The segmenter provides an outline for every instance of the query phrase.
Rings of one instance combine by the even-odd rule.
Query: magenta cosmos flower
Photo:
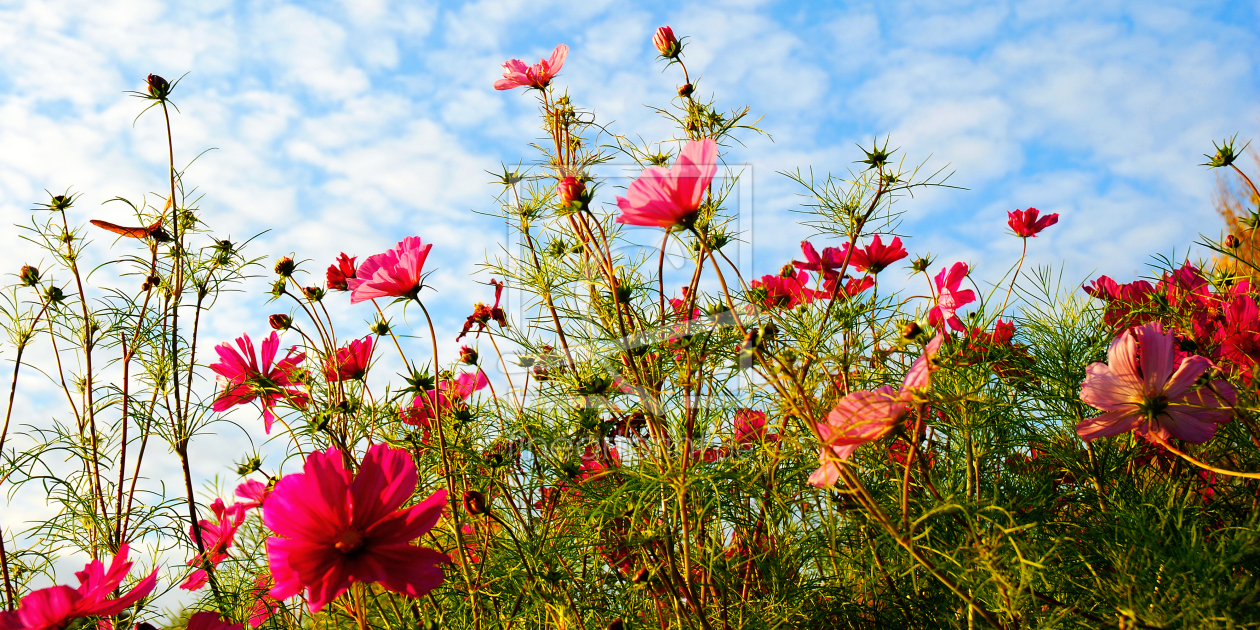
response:
[[[400,510],[415,490],[418,479],[416,466],[407,451],[378,444],[369,449],[356,476],[344,468],[342,452],[333,449],[308,455],[303,472],[284,476],[277,484],[264,509],[263,523],[276,534],[265,541],[270,569],[276,584],[269,593],[281,601],[305,590],[311,611],[316,612],[349,589],[353,582],[378,583],[388,590],[419,599],[444,581],[440,564],[449,563],[448,555],[410,543],[433,529],[447,503],[446,490],[440,490],[415,506]]]
[[[488,379],[483,371],[479,370],[474,374],[462,373],[454,380],[443,381],[436,390],[428,390],[425,395],[418,395],[412,400],[411,408],[403,410],[403,419],[405,423],[415,426],[421,426],[430,429],[434,410],[440,413],[453,407],[455,403],[464,401],[471,397],[473,393],[488,386]]]
[[[370,335],[362,339],[354,339],[345,347],[338,349],[334,355],[328,357],[324,364],[324,374],[328,381],[333,382],[360,379],[364,377],[370,365],[373,348],[373,339]]]
[[[649,167],[629,186],[626,197],[617,197],[617,204],[622,213],[615,220],[622,224],[665,228],[686,227],[694,220],[706,191],[717,171],[717,145],[714,140],[707,138],[699,141],[691,141],[683,148],[675,165],[671,169],[655,166]]]
[[[268,435],[276,417],[273,410],[278,401],[287,401],[301,408],[309,400],[298,377],[298,365],[306,358],[304,353],[295,354],[291,348],[285,358],[272,364],[278,352],[279,340],[277,333],[273,331],[262,345],[261,365],[249,335],[244,335],[236,340],[237,349],[226,342],[215,347],[221,361],[210,366],[220,386],[220,393],[213,404],[213,411],[222,412],[235,406],[249,403],[256,398],[260,399],[263,411],[265,430]]]
[[[754,302],[768,309],[792,309],[799,305],[809,305],[815,298],[825,295],[807,288],[810,281],[808,272],[801,271],[797,274],[789,276],[770,274],[750,283],[751,291]]]
[[[967,275],[969,270],[967,264],[957,261],[950,269],[942,269],[935,278],[935,282],[938,294],[936,306],[929,312],[929,323],[934,326],[941,327],[946,323],[955,330],[965,332],[966,328],[956,313],[957,308],[976,300],[973,290],[960,290],[960,284]]]
[[[247,509],[247,505],[239,503],[226,507],[222,499],[216,499],[210,508],[216,520],[200,519],[199,524],[202,544],[205,550],[204,558],[215,566],[229,557],[227,552],[234,542],[234,536],[244,521]],[[181,589],[193,591],[204,587],[208,581],[208,576],[204,569],[203,556],[199,554],[186,563],[195,569],[180,586]],[[196,531],[190,525],[189,532],[190,539],[196,536]]]
[[[339,256],[336,262],[328,267],[326,271],[326,286],[329,290],[348,291],[348,280],[356,277],[356,272],[355,261],[357,257],[349,257],[343,252]]]
[[[561,43],[553,51],[549,59],[542,60],[532,66],[527,65],[519,59],[512,59],[503,64],[503,77],[494,83],[495,90],[506,90],[522,87],[541,89],[545,88],[561,69],[567,57],[568,49],[567,45]]]
[[[943,335],[939,333],[928,344],[923,354],[914,362],[904,378],[901,388],[897,391],[889,384],[872,391],[855,391],[842,398],[829,414],[825,422],[816,427],[824,443],[819,457],[820,467],[809,477],[809,483],[820,488],[829,488],[837,482],[840,472],[837,460],[847,460],[858,446],[878,439],[886,435],[902,422],[912,405],[915,392],[923,390],[930,386],[931,361],[943,342]]]
[[[93,560],[75,574],[81,583],[77,589],[59,585],[33,591],[21,600],[19,610],[0,612],[0,630],[60,630],[68,626],[73,620],[86,617],[117,615],[148,595],[156,586],[157,568],[131,590],[114,599],[107,599],[117,590],[133,565],[127,558],[130,546],[122,544],[107,570],[101,561]]]
[[[351,304],[382,297],[416,297],[423,279],[422,273],[425,261],[432,245],[427,245],[418,237],[407,237],[394,248],[383,253],[370,256],[359,265],[354,278],[347,278],[347,285],[351,293]]]
[[[1035,237],[1040,232],[1046,228],[1057,223],[1059,217],[1057,213],[1038,218],[1039,211],[1033,207],[1026,210],[1017,210],[1008,212],[1008,224],[1016,234],[1022,238]]]
[[[1196,382],[1212,365],[1209,359],[1196,355],[1187,356],[1176,366],[1175,335],[1163,332],[1159,322],[1150,322],[1121,333],[1112,343],[1108,351],[1108,362],[1088,365],[1086,378],[1082,384],[1081,400],[1106,413],[1080,422],[1075,429],[1084,441],[1118,435],[1134,429],[1140,435],[1152,434],[1161,440],[1175,438],[1196,444],[1206,442],[1214,436],[1218,425],[1232,419],[1235,393],[1228,383],[1219,380],[1211,382],[1210,387],[1196,387]]]

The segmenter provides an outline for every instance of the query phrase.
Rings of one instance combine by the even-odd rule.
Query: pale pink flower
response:
[[[617,203],[621,213],[616,219],[617,223],[670,229],[679,226],[687,227],[694,220],[705,194],[717,170],[717,143],[707,138],[699,141],[691,141],[683,148],[675,165],[671,169],[655,166],[649,167],[629,186],[626,197],[617,197]]]
[[[269,595],[281,601],[305,590],[311,611],[316,612],[349,589],[353,582],[379,583],[384,589],[419,599],[444,581],[440,564],[449,563],[448,555],[410,543],[433,529],[447,503],[446,490],[440,490],[411,508],[401,509],[416,489],[419,474],[409,452],[379,443],[368,450],[356,475],[345,469],[341,452],[336,449],[308,454],[302,473],[288,474],[278,482],[264,509],[263,523],[276,534],[265,541],[270,568],[275,584]]]
[[[156,587],[157,569],[130,590],[114,599],[108,599],[119,587],[134,563],[128,561],[129,544],[123,543],[107,569],[100,560],[91,560],[82,571],[74,573],[81,583],[77,589],[59,585],[36,590],[22,598],[17,611],[0,611],[0,630],[60,630],[67,627],[73,620],[88,617],[117,615],[148,595]]]
[[[527,65],[519,59],[512,59],[503,64],[503,77],[494,83],[495,90],[506,90],[522,87],[541,89],[545,88],[561,69],[566,59],[568,51],[567,45],[561,43],[553,51],[549,59],[542,60],[532,66]]]
[[[1206,442],[1214,436],[1218,424],[1228,422],[1233,414],[1231,407],[1236,399],[1234,390],[1224,380],[1211,381],[1209,386],[1196,387],[1196,381],[1213,365],[1209,359],[1196,355],[1188,356],[1175,368],[1176,350],[1174,333],[1164,333],[1159,322],[1150,322],[1124,332],[1114,339],[1108,351],[1108,362],[1088,365],[1080,400],[1106,413],[1080,422],[1076,428],[1078,435],[1087,442],[1102,437],[1115,436],[1134,429],[1139,435],[1152,434],[1163,441],[1173,438],[1196,444]]]
[[[416,297],[423,280],[423,267],[432,245],[424,244],[421,237],[405,237],[395,248],[382,253],[370,256],[359,265],[354,278],[347,278],[346,282],[351,294],[351,304],[383,297]]]
[[[936,306],[929,312],[929,324],[940,327],[945,323],[955,330],[966,331],[966,327],[956,313],[957,309],[975,300],[975,294],[971,289],[960,290],[960,284],[969,272],[967,264],[957,261],[950,269],[942,269],[935,278],[938,296]]]
[[[832,487],[836,482],[840,471],[837,460],[847,460],[859,446],[885,436],[901,423],[912,406],[915,392],[923,390],[930,386],[932,367],[931,361],[943,342],[943,335],[939,332],[928,344],[924,352],[912,365],[898,390],[887,384],[873,391],[855,391],[842,398],[829,414],[825,423],[815,425],[824,444],[819,456],[820,466],[809,478],[809,483],[820,488]]]
[[[274,330],[262,345],[261,365],[256,355],[254,345],[248,335],[244,335],[236,340],[237,349],[225,342],[214,347],[222,361],[210,366],[220,387],[220,392],[213,404],[213,411],[220,412],[259,399],[263,410],[265,430],[268,434],[276,417],[273,410],[278,401],[286,401],[299,407],[305,406],[309,398],[298,378],[297,367],[306,357],[303,353],[294,354],[294,350],[290,349],[286,357],[273,365],[279,346],[279,338]]]

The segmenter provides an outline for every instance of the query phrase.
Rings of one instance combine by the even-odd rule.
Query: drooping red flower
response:
[[[1175,335],[1165,332],[1159,322],[1151,322],[1123,332],[1114,339],[1108,351],[1108,362],[1089,364],[1081,392],[1082,401],[1104,412],[1099,416],[1081,421],[1076,428],[1077,434],[1086,441],[1117,435],[1133,430],[1143,436],[1152,434],[1161,440],[1175,438],[1196,444],[1206,442],[1214,436],[1218,425],[1229,421],[1233,414],[1232,407],[1236,398],[1232,387],[1225,381],[1212,381],[1206,386],[1197,386],[1197,381],[1211,366],[1211,361],[1199,355],[1189,355],[1175,367]]]
[[[566,44],[560,44],[553,51],[549,58],[531,66],[518,59],[511,59],[503,64],[503,77],[494,83],[495,90],[506,90],[523,87],[543,90],[559,72],[567,58],[568,48]]]
[[[931,360],[943,342],[943,333],[938,333],[928,344],[923,354],[914,362],[904,378],[901,388],[897,391],[889,384],[872,391],[854,391],[842,398],[829,414],[824,423],[817,424],[816,428],[823,441],[819,459],[820,467],[809,477],[809,483],[820,488],[832,487],[839,478],[838,460],[847,460],[859,446],[885,436],[904,420],[912,405],[915,391],[930,387],[932,366]]]
[[[754,302],[766,308],[781,309],[791,309],[802,304],[809,304],[820,294],[808,288],[809,274],[803,270],[796,275],[787,277],[777,274],[767,275],[758,280],[754,280],[750,283],[752,296]]]
[[[874,235],[870,244],[863,248],[854,250],[850,263],[859,270],[874,275],[880,272],[896,261],[906,258],[908,254],[898,236],[894,238],[887,246],[883,243],[879,235]]]
[[[357,257],[349,257],[343,252],[339,256],[336,262],[328,267],[326,271],[326,286],[329,290],[348,291],[348,280],[352,279],[356,277],[356,270],[355,261]]]
[[[82,571],[74,573],[80,582],[78,589],[60,585],[35,590],[21,599],[19,608],[14,611],[0,611],[0,630],[63,630],[74,620],[88,617],[117,615],[148,595],[156,586],[157,568],[129,591],[114,599],[107,599],[118,589],[134,563],[127,560],[130,545],[123,543],[111,561],[108,570],[100,560],[91,560]]]
[[[204,611],[193,614],[189,619],[186,626],[187,630],[243,630],[243,624],[234,624],[222,619],[217,612]]]
[[[343,454],[336,449],[308,454],[302,473],[286,475],[278,482],[264,510],[263,523],[276,534],[265,541],[270,569],[276,584],[269,592],[273,598],[284,600],[305,590],[311,612],[316,612],[349,589],[353,582],[378,583],[387,590],[419,599],[443,582],[441,565],[450,561],[446,554],[410,544],[433,528],[447,504],[446,490],[440,490],[412,508],[400,509],[416,489],[418,478],[416,466],[407,451],[379,443],[369,448],[355,476],[343,466]]]
[[[416,297],[423,280],[423,267],[432,245],[424,244],[421,237],[405,237],[396,247],[383,253],[370,256],[359,266],[355,278],[347,278],[347,285],[351,293],[351,304],[382,297]]]
[[[1059,217],[1057,213],[1038,218],[1039,210],[1030,207],[1026,210],[1017,210],[1008,212],[1008,224],[1016,234],[1022,238],[1035,237],[1040,232],[1046,228],[1057,223]]]
[[[201,539],[205,552],[204,556],[199,554],[188,561],[188,566],[197,567],[180,586],[181,589],[193,591],[204,587],[208,581],[208,575],[204,569],[205,559],[215,566],[229,557],[227,552],[234,542],[234,537],[244,520],[247,508],[242,504],[225,505],[222,499],[216,499],[211,507],[215,520],[203,519],[199,520]],[[196,532],[190,525],[189,530],[190,539],[196,536]]]
[[[955,330],[965,332],[966,328],[956,313],[957,308],[976,300],[973,290],[960,290],[960,284],[967,275],[969,270],[967,264],[957,261],[950,269],[942,269],[935,278],[935,282],[938,294],[936,306],[929,312],[929,323],[934,326],[941,327],[946,323]]]
[[[259,399],[262,407],[266,434],[276,419],[273,409],[278,402],[284,401],[302,408],[310,399],[299,379],[298,366],[305,358],[305,353],[294,354],[295,350],[291,348],[285,358],[272,364],[278,352],[279,340],[277,333],[273,331],[263,342],[260,364],[251,339],[246,335],[236,339],[236,349],[227,343],[217,345],[215,349],[221,360],[209,367],[214,371],[221,391],[213,404],[213,411],[220,412]]]
[[[665,228],[686,227],[694,220],[706,192],[717,171],[717,144],[713,139],[707,138],[699,141],[689,141],[682,150],[675,165],[671,169],[655,166],[649,167],[629,186],[626,197],[617,197],[617,203],[621,212],[615,221],[622,224]]]
[[[373,348],[373,337],[369,335],[365,338],[352,340],[347,346],[337,350],[335,354],[328,357],[324,364],[324,375],[328,381],[335,382],[360,379],[364,377],[370,365]]]
[[[477,335],[486,330],[490,321],[495,321],[502,328],[507,326],[506,312],[500,307],[501,298],[506,284],[491,278],[490,282],[495,288],[495,301],[492,307],[487,306],[483,303],[477,302],[471,315],[467,317],[460,334],[456,338],[457,342],[469,333],[474,325],[478,326]]]

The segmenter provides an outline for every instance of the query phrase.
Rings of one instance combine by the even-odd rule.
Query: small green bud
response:
[[[61,288],[51,285],[50,285],[45,289],[44,296],[47,301],[51,303],[59,303],[64,300],[65,296]]]
[[[914,259],[911,264],[913,271],[917,273],[924,272],[930,267],[932,260],[930,256],[925,256]]]
[[[238,464],[236,471],[239,476],[243,477],[256,472],[261,469],[262,462],[260,457],[256,455],[246,458],[242,463]]]
[[[286,294],[286,287],[287,283],[285,279],[281,278],[273,282],[269,292],[273,299],[277,299]]]
[[[314,302],[320,302],[325,295],[325,290],[316,286],[302,288],[302,291],[309,301]]]
[[[28,265],[24,265],[21,269],[19,277],[23,285],[28,287],[32,287],[38,284],[40,279],[40,275],[39,271],[36,267]]]
[[[389,334],[391,329],[389,324],[386,320],[378,319],[372,323],[370,327],[370,331],[377,336],[383,336]]]

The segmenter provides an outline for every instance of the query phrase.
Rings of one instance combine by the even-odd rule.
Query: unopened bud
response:
[[[370,331],[377,336],[383,336],[390,333],[390,326],[388,322],[378,319],[370,327]]]
[[[1232,234],[1230,234],[1225,237],[1224,243],[1225,247],[1231,249],[1235,249],[1241,246],[1242,241]]]
[[[39,270],[35,267],[29,265],[25,265],[21,269],[19,277],[25,287],[32,287],[38,284],[40,277]]]
[[[661,56],[670,59],[676,58],[681,51],[681,44],[669,26],[662,26],[657,29],[653,37],[653,44]]]
[[[927,257],[919,257],[912,261],[911,266],[914,272],[919,273],[927,270],[931,263],[931,259]]]
[[[291,257],[285,256],[277,260],[274,267],[274,272],[282,277],[290,277],[294,272],[296,268],[296,265]]]
[[[47,301],[51,303],[58,303],[65,299],[64,293],[61,288],[55,286],[49,285],[44,292],[44,296]]]
[[[322,300],[325,295],[325,290],[316,286],[311,286],[302,288],[303,294],[312,302],[318,302]]]
[[[268,321],[271,328],[278,331],[283,331],[291,328],[293,321],[290,315],[280,313],[282,314],[274,314],[269,316]]]
[[[570,205],[576,202],[580,205],[582,201],[582,196],[585,191],[585,183],[581,180],[573,176],[567,176],[557,184],[557,191],[563,205]]]
[[[57,195],[52,197],[49,205],[48,206],[51,210],[58,211],[63,211],[71,207],[73,201],[73,197],[62,195]]]
[[[686,98],[690,97],[694,90],[693,84],[686,83],[678,88],[677,92],[680,97]]]
[[[273,299],[278,299],[287,293],[286,289],[287,283],[283,277],[274,281],[269,291],[269,292]]]
[[[476,365],[479,357],[478,352],[474,349],[468,346],[462,346],[460,349],[460,360],[464,363],[470,365]]]
[[[792,278],[796,277],[797,273],[795,267],[790,263],[785,265],[781,268],[779,276],[787,278]]]
[[[148,74],[146,82],[150,96],[156,99],[162,100],[166,98],[170,91],[170,85],[167,80],[160,76],[155,74]]]
[[[486,498],[484,494],[475,490],[468,490],[463,495],[463,504],[465,511],[469,514],[476,516],[486,514],[487,512]]]
[[[901,337],[906,340],[913,341],[924,331],[917,321],[911,321],[904,324],[901,330]]]

